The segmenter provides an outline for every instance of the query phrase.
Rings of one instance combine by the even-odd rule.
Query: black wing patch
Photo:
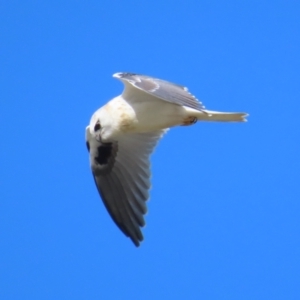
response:
[[[150,179],[150,166],[149,157],[158,141],[162,136],[165,130],[149,133],[129,134],[123,137],[119,137],[118,142],[108,143],[102,143],[95,139],[89,132],[89,127],[86,128],[86,138],[87,146],[90,150],[90,163],[95,183],[102,200],[108,212],[115,223],[124,234],[129,237],[137,247],[143,239],[141,229],[145,224],[144,216],[147,211],[146,201],[149,199]]]
[[[117,160],[119,147],[117,142],[107,143],[100,142],[91,136],[87,129],[87,139],[86,143],[90,156],[90,163],[95,183],[99,193],[106,208],[115,223],[123,233],[131,239],[137,247],[143,239],[143,236],[140,227],[144,226],[145,222],[143,216],[147,211],[145,202],[148,198],[148,194],[144,189],[148,190],[149,186],[141,187],[138,181],[135,181],[135,176],[131,174],[129,166],[125,160],[125,166],[122,166]],[[138,174],[142,174],[142,169],[137,168]]]
[[[113,167],[118,150],[118,145],[115,141],[115,143],[102,143],[95,139],[91,139],[87,142],[87,146],[89,150],[90,154],[90,161],[92,170],[94,175],[101,175],[109,173]]]

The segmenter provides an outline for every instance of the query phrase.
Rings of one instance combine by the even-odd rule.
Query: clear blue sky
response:
[[[0,6],[0,144],[0,299],[266,299],[300,299],[300,132],[299,121],[300,99],[300,5],[298,1],[200,1],[196,0],[160,1],[131,1],[92,0],[88,1],[1,1]],[[199,123],[194,126],[176,128],[170,131],[160,143],[152,157],[153,185],[144,231],[145,240],[138,249],[113,224],[102,203],[92,179],[84,137],[85,129],[93,112],[111,98],[121,93],[122,84],[110,76],[114,73],[124,71],[138,72],[186,85],[209,109],[229,111],[245,111],[251,115],[247,124],[217,124]]]

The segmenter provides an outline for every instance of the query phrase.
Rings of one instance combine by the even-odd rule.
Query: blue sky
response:
[[[0,170],[0,299],[300,299],[300,227],[299,144],[300,76],[300,4],[296,1],[157,1],[1,1],[0,6],[0,103],[1,147]],[[85,127],[94,111],[122,91],[122,84],[110,76],[121,71],[139,72],[185,85],[211,110],[244,111],[251,115],[247,124],[218,124],[199,123],[194,126],[174,128],[163,138],[152,157],[152,189],[144,231],[145,240],[138,249],[116,228],[105,210],[92,179],[84,137]]]

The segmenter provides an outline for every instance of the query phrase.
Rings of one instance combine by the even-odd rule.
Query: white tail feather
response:
[[[246,117],[249,115],[246,113],[224,112],[211,111],[207,110],[203,110],[200,112],[198,112],[197,116],[196,116],[199,121],[208,121],[227,122],[247,122]]]

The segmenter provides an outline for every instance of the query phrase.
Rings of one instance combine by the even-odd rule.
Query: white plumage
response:
[[[119,228],[138,246],[143,239],[140,227],[145,225],[144,216],[147,210],[145,202],[149,199],[150,179],[150,165],[149,158],[158,141],[167,129],[179,125],[191,125],[199,121],[244,122],[247,114],[243,113],[226,113],[205,110],[204,106],[192,95],[188,91],[185,87],[154,78],[130,73],[117,73],[113,76],[119,79],[126,85],[123,94],[113,99],[94,113],[86,130],[86,138],[88,149],[90,153],[90,164],[99,193],[109,213]]]

